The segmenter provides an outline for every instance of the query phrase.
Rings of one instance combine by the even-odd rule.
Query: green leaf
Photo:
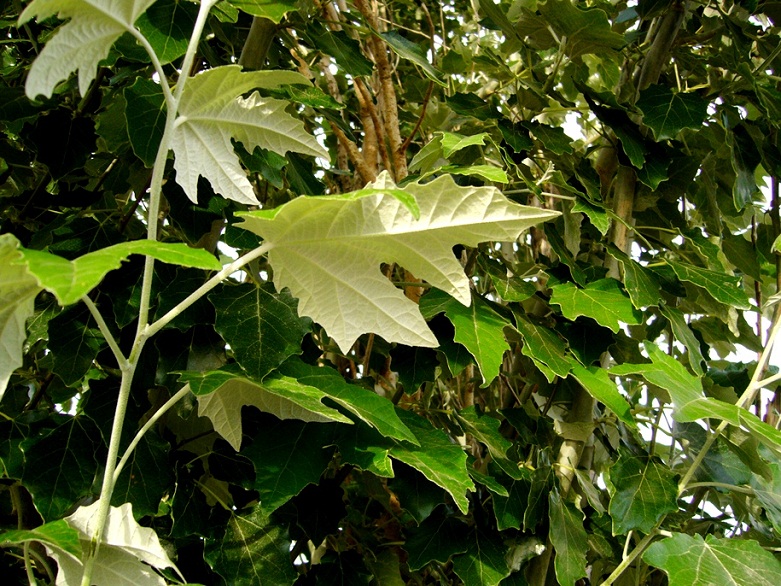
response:
[[[296,0],[228,0],[229,4],[251,15],[266,18],[272,21],[278,25],[287,13],[298,9]]]
[[[242,450],[241,455],[251,460],[255,468],[255,479],[250,487],[259,492],[260,507],[264,513],[270,514],[300,492],[309,484],[316,484],[332,459],[334,448],[326,448],[332,443],[333,431],[328,425],[295,421],[281,421],[267,416],[262,419],[263,423],[255,433],[255,437],[251,445]]]
[[[486,138],[490,140],[490,136],[485,132],[469,136],[464,136],[459,134],[447,132],[437,133],[441,135],[442,154],[446,158],[450,158],[452,154],[469,146],[478,145],[484,145]]]
[[[167,493],[175,484],[174,471],[171,467],[169,457],[171,446],[157,435],[148,432],[134,450],[115,486],[112,498],[113,506],[120,506],[124,503],[132,503],[134,508],[134,514],[137,519],[144,517],[157,515],[160,505]]]
[[[507,496],[496,494],[492,495],[494,515],[497,523],[497,527],[500,531],[511,528],[520,530],[522,527],[523,520],[527,505],[528,496],[531,488],[531,472],[527,469],[520,469],[521,474],[519,479],[511,479],[507,485]]]
[[[592,366],[586,367],[573,362],[570,374],[590,395],[610,409],[620,420],[632,427],[636,427],[636,423],[631,413],[630,406],[626,399],[620,393],[616,385],[609,377],[604,369]]]
[[[257,206],[257,199],[231,143],[231,139],[237,140],[250,152],[257,146],[283,155],[289,151],[326,158],[330,156],[305,129],[302,122],[286,113],[287,102],[261,96],[257,91],[246,98],[241,96],[256,88],[274,88],[284,84],[309,84],[308,80],[298,73],[286,71],[261,71],[243,72],[238,65],[228,65],[203,71],[189,80],[181,97],[175,129],[171,138],[171,146],[175,156],[176,181],[195,204],[198,199],[198,177],[202,176],[209,181],[215,192],[228,199]]]
[[[319,50],[327,54],[336,60],[337,64],[348,73],[354,76],[371,76],[373,72],[373,64],[363,55],[359,42],[351,38],[343,31],[334,31],[327,29],[321,22],[313,21],[308,24],[307,30],[308,35],[314,42]]]
[[[475,359],[483,377],[482,387],[487,386],[498,375],[503,359],[504,353],[508,348],[503,332],[504,327],[511,325],[510,321],[496,313],[486,302],[476,296],[472,299],[472,303],[466,307],[445,293],[437,289],[433,289],[423,296],[420,303],[420,310],[427,319],[443,311],[455,328],[455,341],[465,346]]]
[[[204,550],[204,556],[209,565],[229,583],[238,586],[253,586],[269,584],[290,584],[295,581],[297,575],[290,561],[290,541],[285,528],[273,523],[257,506],[247,511],[231,512],[224,534],[206,539]]]
[[[79,90],[82,96],[86,95],[89,85],[95,77],[98,63],[107,57],[111,46],[122,34],[131,30],[135,21],[156,0],[130,0],[118,6],[113,0],[33,0],[18,17],[20,26],[34,17],[40,22],[49,17],[56,15],[61,19],[69,19],[46,44],[30,68],[25,87],[27,96],[32,99],[41,94],[50,98],[56,85],[77,70]]]
[[[677,475],[667,466],[652,458],[639,458],[623,450],[617,461],[610,467],[608,488],[610,499],[608,511],[613,521],[613,535],[621,535],[633,530],[638,530],[648,534],[662,516],[678,510],[677,498],[678,490]]]
[[[61,518],[83,497],[92,496],[94,484],[99,466],[98,462],[104,453],[100,430],[92,420],[86,416],[70,417],[58,417],[58,426],[30,445],[22,445],[26,461],[35,463],[35,466],[25,466],[23,484],[32,495],[36,508],[45,521]]]
[[[536,362],[542,363],[548,370],[549,374],[565,378],[572,367],[572,362],[567,356],[568,351],[566,342],[553,331],[546,327],[535,324],[525,318],[518,318],[516,326],[524,341],[521,352]],[[548,381],[553,383],[553,376],[549,376]]]
[[[771,472],[771,477],[766,479],[758,475],[752,475],[751,484],[757,499],[764,509],[773,527],[778,535],[781,535],[781,463],[777,462],[772,462],[768,464]]]
[[[401,421],[416,435],[419,446],[414,446],[407,444],[397,444],[390,448],[390,456],[418,470],[430,481],[445,489],[453,498],[458,507],[465,515],[468,510],[469,504],[465,494],[468,491],[474,491],[475,487],[466,469],[466,455],[459,445],[451,443],[449,436],[442,431],[433,427],[426,419],[404,410],[396,409]]]
[[[563,501],[557,490],[549,492],[549,515],[550,527],[549,538],[556,552],[554,564],[555,572],[559,584],[574,584],[581,578],[586,577],[586,554],[588,550],[588,536],[583,526],[583,514],[571,503]]]
[[[506,548],[497,533],[490,533],[476,529],[468,541],[468,547],[465,553],[453,557],[453,569],[464,584],[471,584],[485,586],[497,586],[511,571],[505,558]]]
[[[208,296],[216,311],[215,328],[232,350],[237,362],[252,379],[261,380],[289,357],[301,353],[301,341],[310,328],[296,315],[296,301],[286,294],[271,293],[270,286],[259,287],[253,284],[226,285],[214,291]]]
[[[699,129],[702,125],[707,116],[708,101],[693,93],[674,92],[666,85],[652,85],[641,92],[636,105],[643,113],[643,123],[650,127],[654,135],[656,142],[673,139],[685,128]]]
[[[701,535],[691,535],[676,533],[671,537],[653,543],[643,555],[643,560],[650,565],[662,569],[668,575],[670,586],[706,586],[714,584],[727,584],[739,586],[775,586],[781,573],[781,563],[770,552],[763,549],[757,542],[750,539],[735,539],[719,538],[709,534],[704,540]]]
[[[92,317],[83,305],[67,309],[51,320],[48,325],[49,337],[49,347],[54,359],[54,367],[57,374],[67,386],[78,387],[91,367],[98,354],[106,344],[103,335],[97,327]]]
[[[208,270],[218,270],[222,267],[215,257],[203,249],[194,249],[182,243],[168,243],[140,240],[116,244],[87,254],[71,261],[47,252],[23,249],[23,259],[17,262],[27,263],[28,271],[34,275],[41,287],[53,293],[57,298],[61,305],[66,306],[76,302],[100,283],[107,273],[118,268],[132,254],[144,254],[166,263]]]
[[[367,389],[350,384],[336,371],[327,367],[312,366],[296,359],[290,359],[279,367],[280,374],[293,378],[303,385],[319,389],[335,402],[346,409],[361,420],[374,428],[383,436],[418,444],[416,436],[406,427],[397,414],[392,402]]]
[[[125,88],[123,93],[127,106],[124,113],[126,119],[128,136],[134,152],[143,162],[146,167],[151,168],[154,164],[163,134],[164,130],[166,114],[165,109],[165,99],[160,85],[149,79],[139,78],[129,87]]]
[[[566,37],[565,53],[572,59],[585,54],[602,54],[609,50],[617,50],[624,46],[625,41],[623,36],[612,31],[606,13],[600,9],[589,9],[583,10],[568,0],[548,0],[544,3],[538,3],[537,8],[542,15],[547,20],[558,35]]]
[[[408,537],[403,547],[409,554],[408,564],[411,570],[416,571],[422,568],[432,561],[436,561],[442,564],[446,563],[452,555],[466,552],[467,548],[468,530],[466,524],[450,515],[446,514],[444,507],[440,507],[417,527],[413,527],[406,531]]]
[[[564,131],[561,127],[556,127],[550,126],[534,121],[528,121],[522,123],[537,140],[543,144],[545,148],[558,155],[561,155],[566,153],[570,154],[574,152],[572,145],[571,147],[572,140]]]
[[[310,316],[322,325],[343,351],[347,351],[361,334],[372,331],[390,342],[430,347],[439,345],[413,302],[405,297],[380,271],[381,262],[397,262],[418,277],[445,291],[466,306],[471,302],[469,282],[451,248],[457,243],[473,246],[485,240],[515,240],[522,229],[554,216],[553,212],[513,204],[492,187],[458,187],[448,175],[423,185],[412,183],[402,188],[417,200],[420,211],[419,221],[395,196],[377,192],[360,197],[350,194],[345,196],[299,197],[276,209],[241,214],[245,221],[241,226],[262,236],[271,249],[268,258],[274,269],[274,281],[278,290],[287,286],[299,300],[299,314]],[[385,172],[369,188],[380,190],[399,190]],[[333,312],[334,303],[344,311]]]
[[[219,370],[204,373],[186,372],[181,374],[180,380],[190,383],[193,392],[198,397],[199,415],[210,419],[215,430],[237,451],[241,448],[242,432],[241,408],[245,406],[253,406],[264,412],[273,414],[281,419],[297,419],[310,422],[322,422],[333,421],[352,423],[352,421],[334,409],[326,406],[320,401],[327,395],[315,387],[304,385],[292,378],[276,374],[269,376],[261,383],[239,376],[232,372]]]
[[[484,413],[479,415],[474,405],[458,411],[457,419],[466,432],[486,446],[493,462],[512,478],[520,478],[522,474],[517,463],[512,462],[508,457],[507,453],[513,444],[499,430],[501,423],[500,419]]]
[[[381,478],[394,478],[394,468],[390,457],[391,440],[384,440],[373,430],[363,425],[354,425],[352,426],[340,426],[335,442],[338,447],[341,460],[344,464],[351,464],[364,471],[370,472]]]
[[[630,299],[622,289],[618,281],[607,278],[590,283],[582,289],[571,283],[566,283],[551,287],[553,292],[551,303],[559,305],[565,317],[574,321],[578,316],[587,316],[595,320],[599,324],[609,328],[616,334],[619,330],[622,322],[635,325],[642,323],[641,313],[634,307]]]
[[[78,531],[69,525],[63,518],[39,526],[31,530],[18,530],[10,531],[0,534],[0,543],[7,544],[22,544],[26,542],[36,541],[56,548],[76,557],[80,557],[82,553]]]
[[[189,2],[180,0],[158,0],[138,19],[136,26],[149,42],[153,48],[161,63],[166,64],[171,62],[185,54],[195,22],[197,14],[197,8]]]
[[[661,313],[670,323],[675,338],[685,346],[687,350],[688,362],[695,374],[702,376],[704,372],[702,364],[705,360],[700,348],[700,343],[693,331],[687,322],[684,314],[679,310],[662,304],[659,308]]]
[[[459,175],[479,177],[487,181],[504,184],[509,183],[509,178],[503,169],[490,165],[474,165],[463,167],[449,165],[441,168],[437,171],[446,172],[455,175]]]
[[[678,278],[682,281],[686,281],[704,289],[718,301],[737,308],[746,310],[751,308],[748,296],[740,285],[741,278],[736,276],[673,261],[666,262],[672,268]]]
[[[12,234],[1,234],[0,239],[0,400],[3,397],[10,377],[14,370],[23,364],[23,354],[22,349],[27,336],[25,321],[34,314],[34,300],[40,289],[36,280],[19,261],[22,257],[17,239]]]
[[[593,203],[583,198],[578,198],[572,208],[572,212],[580,212],[586,215],[594,226],[596,227],[603,236],[606,235],[610,227],[610,218],[607,212],[604,208]]]
[[[754,139],[743,124],[733,127],[727,134],[727,142],[730,148],[732,166],[736,176],[732,186],[733,200],[736,210],[742,210],[753,201],[754,197],[759,195],[760,191],[755,178],[755,172],[762,159]]]
[[[414,63],[420,67],[428,78],[443,87],[447,87],[447,85],[442,79],[443,73],[437,69],[429,62],[424,49],[415,43],[402,36],[396,31],[378,32],[378,34],[397,55]]]

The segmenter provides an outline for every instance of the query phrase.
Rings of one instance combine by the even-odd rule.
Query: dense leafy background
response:
[[[532,229],[518,242],[453,248],[472,285],[469,308],[392,263],[384,274],[417,303],[440,345],[436,348],[396,344],[366,333],[350,348],[340,347],[319,323],[297,317],[295,298],[270,286],[274,268],[259,258],[168,323],[143,349],[132,385],[123,445],[186,382],[194,391],[151,427],[121,475],[111,504],[131,503],[134,520],[154,531],[184,577],[167,570],[166,580],[208,584],[601,584],[775,584],[781,575],[781,444],[777,366],[756,359],[768,342],[781,280],[779,193],[781,101],[781,2],[610,1],[343,2],[224,0],[212,9],[191,74],[238,62],[248,69],[296,71],[314,83],[309,87],[253,77],[230,96],[274,98],[275,108],[259,124],[288,124],[283,141],[314,134],[326,148],[295,148],[255,140],[257,128],[234,134],[233,182],[240,169],[263,210],[304,195],[340,194],[361,188],[386,169],[398,185],[448,176],[461,188],[496,185],[513,201],[562,213],[555,220]],[[73,76],[33,102],[25,94],[25,77],[60,22],[53,18],[16,25],[24,5],[14,0],[0,8],[0,262],[6,269],[21,258],[10,235],[21,243],[31,264],[43,250],[68,260],[144,237],[151,170],[163,131],[165,100],[148,57],[127,33],[111,43],[91,85]],[[26,581],[21,544],[42,584],[80,543],[58,520],[98,497],[120,376],[120,366],[79,295],[43,293],[24,271],[8,272],[0,284],[0,332],[27,339],[0,406],[0,505],[7,583]],[[206,250],[184,266],[156,263],[151,313],[157,319],[205,282],[213,268],[203,258],[252,250],[260,238],[237,226],[255,198],[232,197],[218,176],[183,178],[181,150],[168,160],[159,240]],[[125,353],[136,335],[143,261],[132,255],[89,293]],[[136,21],[173,81],[185,51],[198,6],[185,0],[158,0]],[[114,269],[93,256],[60,265],[70,272]],[[195,163],[205,176],[219,166],[207,156]],[[170,249],[158,245],[135,251],[161,258]],[[764,393],[737,399],[767,379]],[[119,557],[133,545],[123,542],[108,551]],[[349,316],[350,308],[333,303],[332,312]],[[25,329],[18,317],[34,307]],[[208,140],[231,140],[211,131]]]

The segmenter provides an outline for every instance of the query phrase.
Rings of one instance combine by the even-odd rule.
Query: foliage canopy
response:
[[[613,584],[778,584],[781,574],[781,375],[770,357],[781,326],[781,150],[781,1],[474,0],[376,2],[365,0],[36,0],[0,8],[0,456],[3,565],[9,581],[60,584],[455,584],[479,585]]]

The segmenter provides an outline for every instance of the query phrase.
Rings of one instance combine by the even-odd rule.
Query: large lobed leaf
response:
[[[62,19],[70,18],[46,44],[30,69],[25,87],[27,96],[32,99],[39,95],[50,97],[56,85],[78,69],[79,92],[84,96],[96,74],[98,63],[107,57],[112,44],[124,33],[130,30],[136,20],[156,0],[34,0],[25,8],[19,19],[20,26],[35,17],[39,21],[55,15]]]
[[[262,236],[270,249],[269,260],[274,268],[274,281],[278,291],[287,286],[299,300],[299,313],[311,317],[322,325],[345,352],[361,334],[372,331],[388,341],[415,346],[436,347],[437,340],[425,323],[415,303],[405,297],[380,271],[380,263],[396,262],[467,306],[471,303],[469,281],[451,250],[457,244],[473,246],[486,241],[514,241],[524,229],[555,216],[556,212],[514,204],[492,187],[460,187],[447,175],[426,184],[412,183],[400,190],[386,173],[382,173],[367,191],[338,196],[300,197],[276,209],[245,213],[243,227]],[[399,191],[405,192],[417,200],[419,216],[400,200]]]
[[[285,84],[309,84],[305,77],[294,72],[280,71],[265,71],[243,72],[239,66],[230,65],[204,71],[189,80],[182,95],[171,143],[175,156],[174,166],[177,172],[177,181],[195,204],[198,200],[198,177],[202,176],[210,182],[214,190],[228,199],[247,204],[258,204],[257,199],[235,152],[231,140],[236,139],[250,152],[259,147],[284,155],[288,151],[328,158],[328,153],[305,129],[303,123],[285,112],[288,102],[260,96],[256,91],[244,99],[243,94],[258,88],[273,88]]]

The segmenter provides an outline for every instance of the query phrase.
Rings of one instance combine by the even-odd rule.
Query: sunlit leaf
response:
[[[558,491],[550,491],[549,500],[550,540],[556,552],[556,556],[554,561],[555,573],[560,584],[574,584],[581,578],[586,577],[586,555],[588,548],[587,533],[583,526],[583,514],[573,504],[563,501]]]
[[[579,288],[570,282],[551,287],[553,294],[551,302],[560,306],[563,314],[570,319],[574,320],[579,316],[588,316],[614,332],[618,332],[622,322],[630,324],[641,324],[641,315],[633,305],[630,299],[621,289],[619,282],[613,279],[603,279],[588,284],[585,288]]]
[[[657,141],[661,141],[675,138],[682,129],[687,128],[699,129],[707,115],[708,101],[693,93],[674,93],[667,85],[652,85],[641,92],[636,105],[643,113],[643,123],[650,127]]]

